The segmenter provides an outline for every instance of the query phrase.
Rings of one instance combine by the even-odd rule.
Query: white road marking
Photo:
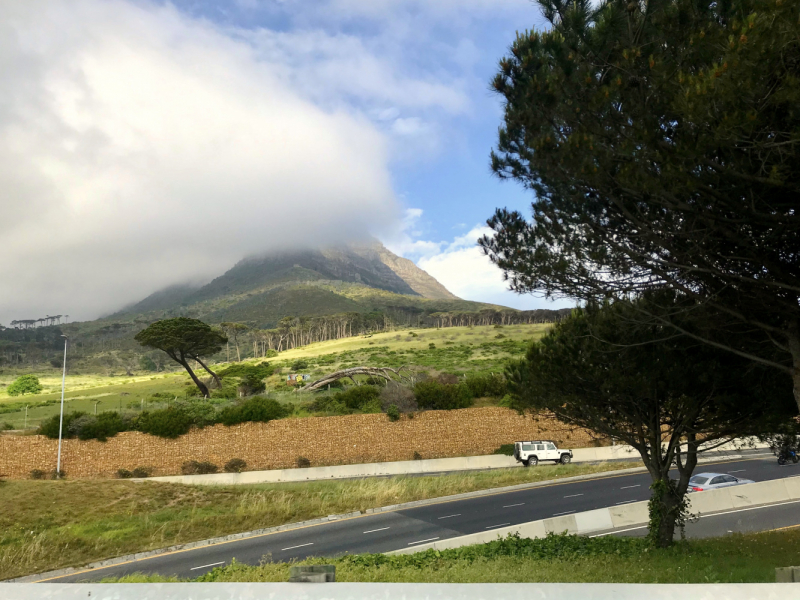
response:
[[[423,540],[412,542],[411,542],[406,545],[411,545],[418,544],[431,541],[437,540],[440,538],[438,537],[434,537],[436,538],[431,538]]]
[[[796,500],[792,501],[766,505],[739,509],[723,512],[701,515],[699,515],[699,518],[713,517],[747,511],[756,510],[798,503],[800,500]],[[609,535],[647,528],[649,526],[646,525],[642,526],[593,535],[588,537],[601,537]]]
[[[627,500],[629,501],[617,502],[616,505],[624,504],[628,503],[637,502],[637,500]]]
[[[566,514],[573,513],[576,511],[574,510],[570,510],[572,511],[568,511],[557,513],[556,512],[553,516],[565,515]]]
[[[578,497],[584,495],[584,494],[580,493],[582,494],[576,494],[572,495],[564,496],[564,498],[569,498]]]
[[[514,507],[523,505],[526,503],[519,503],[510,505],[508,505],[502,507],[505,508]]]
[[[386,527],[384,528],[376,529],[362,532],[365,534],[381,531],[390,529],[390,527]]]
[[[727,473],[737,473],[747,471],[744,469],[740,469],[742,470],[736,470],[730,471]]]
[[[499,527],[510,525],[510,523],[504,523],[502,524],[494,525],[486,527],[484,528],[487,529]]]
[[[225,561],[221,561],[219,562],[218,562],[206,565],[196,567],[189,569],[192,570],[197,570],[214,566],[220,565],[225,563]]]
[[[455,514],[441,517],[437,518],[439,519],[445,519],[458,516],[461,516],[460,512],[459,514]]]
[[[640,487],[640,484],[636,484],[638,485],[626,486],[624,486],[619,489],[629,489],[633,488]]]
[[[299,548],[302,547],[313,545],[313,543],[309,543],[305,544],[289,547],[281,549],[281,551],[282,551]]]

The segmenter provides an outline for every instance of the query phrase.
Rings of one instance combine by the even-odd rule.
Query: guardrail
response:
[[[767,584],[609,584],[536,583],[438,584],[401,583],[172,583],[168,584],[0,584],[0,593],[4,600],[86,600],[215,600],[277,598],[284,600],[328,600],[332,597],[353,600],[397,600],[420,599],[455,600],[573,600],[578,597],[596,600],[682,600],[688,598],[703,600],[787,600],[787,587],[781,583]]]

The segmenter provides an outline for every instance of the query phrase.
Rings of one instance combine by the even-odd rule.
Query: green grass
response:
[[[312,559],[298,563],[263,563],[258,566],[235,564],[217,568],[196,581],[238,582],[287,581],[290,564],[332,564],[336,566],[336,579],[340,582],[495,583],[552,582],[607,583],[774,583],[774,568],[800,564],[800,528],[746,535],[737,534],[719,538],[681,542],[668,549],[653,549],[642,538],[584,538],[564,535],[535,540],[512,538],[471,547],[398,556],[374,555],[355,555],[332,559]],[[145,582],[178,581],[173,578],[135,574],[111,582]]]
[[[532,339],[540,337],[550,326],[545,324],[528,325],[463,327],[439,329],[409,329],[317,343],[284,352],[269,362],[282,368],[283,374],[274,375],[267,380],[269,392],[282,402],[299,405],[310,400],[310,396],[290,393],[285,384],[285,375],[297,359],[306,359],[310,366],[303,370],[315,377],[343,368],[360,365],[383,367],[415,366],[430,373],[500,373],[509,359],[521,356]],[[166,373],[138,373],[134,376],[112,377],[97,375],[68,375],[66,383],[66,411],[94,412],[96,403],[98,412],[140,408],[153,393],[166,393],[182,398],[190,381],[184,371]],[[10,398],[4,389],[21,373],[7,371],[0,374],[0,426],[7,422],[17,429],[37,427],[40,422],[59,412],[61,378],[57,370],[51,369],[37,374],[45,388],[44,393]],[[153,409],[167,405],[162,402],[147,404]],[[490,405],[491,401],[483,399],[477,405]],[[214,366],[220,370],[227,363],[220,363]],[[25,415],[25,405],[29,405],[27,421]],[[260,362],[266,359],[256,359],[245,362]]]
[[[121,480],[85,481],[7,481],[0,484],[0,580],[68,566],[78,566],[106,558],[249,530],[393,504],[503,486],[620,469],[636,465],[617,464],[545,466],[534,469],[508,469],[427,477],[403,477],[226,487],[198,487],[152,482],[137,483]]]

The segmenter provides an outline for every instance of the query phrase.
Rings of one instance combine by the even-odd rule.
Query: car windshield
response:
[[[709,478],[707,477],[695,476],[690,479],[689,483],[695,485],[702,485],[708,482]]]

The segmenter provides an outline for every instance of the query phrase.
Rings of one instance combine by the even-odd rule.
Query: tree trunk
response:
[[[661,513],[661,518],[657,532],[651,532],[657,548],[666,548],[672,545],[674,538],[679,499],[673,494],[668,491],[661,497],[659,509]],[[668,482],[664,482],[668,490],[673,490]]]
[[[209,391],[207,387],[196,375],[188,363],[185,359],[177,360],[187,371],[195,384],[201,392],[205,398],[208,398],[210,395]]]
[[[203,363],[199,358],[195,357],[195,360],[211,375],[219,389],[222,385],[219,376]],[[207,387],[206,390],[207,392]]]
[[[793,364],[792,377],[794,398],[799,410],[800,408],[800,338],[796,335],[790,335],[788,341],[788,346],[792,356]]]

